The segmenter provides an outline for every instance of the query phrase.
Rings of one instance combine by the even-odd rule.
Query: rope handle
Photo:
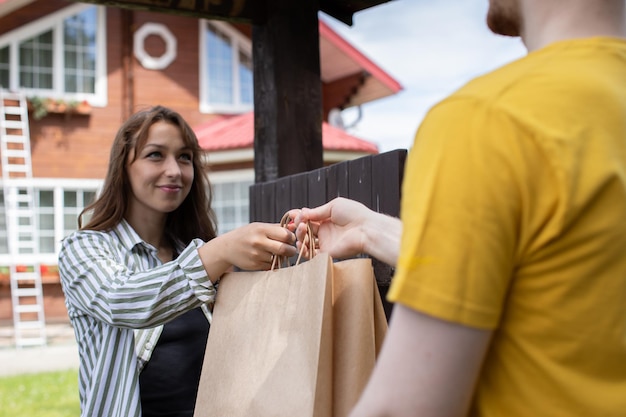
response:
[[[311,254],[310,258],[312,258],[316,255],[315,244],[309,244],[315,241],[315,237],[313,233],[312,229],[309,223],[307,221],[307,232],[299,252],[298,257],[294,265],[299,265],[303,254],[305,246],[309,245],[310,254]],[[289,267],[289,257],[274,254],[272,258],[271,270],[280,269],[284,264]],[[280,221],[280,225],[285,228],[287,228],[290,220],[291,220],[288,213],[285,213]]]

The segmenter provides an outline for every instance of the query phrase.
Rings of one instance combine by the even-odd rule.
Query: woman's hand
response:
[[[237,267],[243,270],[266,270],[270,268],[274,254],[289,257],[296,254],[294,234],[286,228],[277,224],[259,223],[251,223],[214,238],[199,249],[200,257],[211,280],[215,281],[225,272],[233,266]]]

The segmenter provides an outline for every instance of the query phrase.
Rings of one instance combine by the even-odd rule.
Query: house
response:
[[[38,240],[37,260],[42,266],[47,318],[66,318],[55,265],[61,239],[76,229],[78,215],[97,193],[106,171],[109,149],[117,128],[135,110],[159,103],[178,110],[201,137],[214,124],[245,120],[253,109],[252,81],[251,27],[247,24],[207,20],[140,10],[129,10],[63,0],[0,0],[0,86],[5,91],[20,91],[29,98],[31,158]],[[344,109],[397,93],[401,85],[332,30],[329,25],[320,20],[320,55],[324,117],[334,109]],[[254,182],[252,136],[242,146],[228,130],[214,137],[209,136],[205,143],[209,151],[208,167],[215,190],[214,202],[222,233],[247,221],[248,200],[247,187]],[[5,266],[10,263],[3,196],[0,192],[0,320],[12,317]],[[325,140],[339,137],[347,144],[340,149],[328,150],[326,163],[330,163],[377,152],[375,148],[337,129],[325,129]]]

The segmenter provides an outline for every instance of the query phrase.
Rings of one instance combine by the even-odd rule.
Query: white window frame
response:
[[[254,185],[254,170],[250,169],[241,169],[243,170],[222,171],[209,173],[209,178],[214,190],[216,185],[220,184],[238,182],[249,182]],[[218,233],[221,234],[233,229],[225,229],[222,227],[223,223],[218,215],[217,217],[218,229]],[[215,192],[214,191],[212,205],[217,214],[217,210],[216,209],[219,203],[216,199]],[[241,199],[241,203],[249,208],[249,193],[245,198]],[[249,223],[249,218],[247,219],[241,219],[241,222],[235,225],[235,228]]]
[[[238,71],[239,65],[239,52],[242,52],[252,59],[252,45],[250,39],[243,35],[229,24],[220,21],[200,19],[199,24],[199,58],[200,90],[199,94],[200,100],[200,112],[204,113],[231,114],[235,114],[244,113],[253,110],[253,104],[245,104],[240,102],[240,96],[239,75]],[[234,104],[230,105],[209,102],[208,91],[209,84],[208,75],[208,58],[206,52],[206,32],[208,29],[208,25],[213,25],[230,38],[230,44],[233,51],[233,60],[231,68],[233,75],[233,99]]]
[[[63,201],[65,191],[90,191],[95,192],[97,196],[101,191],[103,180],[97,179],[69,179],[47,178],[36,178],[29,180],[24,180],[20,185],[32,185],[34,192],[36,193],[42,190],[53,192],[54,209],[54,236],[55,246],[54,253],[37,253],[31,256],[36,256],[37,261],[46,264],[52,265],[57,264],[58,254],[61,248],[61,241],[65,236],[64,217],[65,213]],[[0,253],[0,265],[9,265],[11,261],[9,253]],[[36,208],[35,219],[35,224],[39,231],[39,216],[40,212]],[[4,188],[4,182],[0,181],[0,188]],[[4,206],[2,215],[5,215]]]
[[[92,106],[103,107],[107,105],[106,41],[106,8],[102,6],[78,4],[68,7],[0,36],[0,48],[10,46],[10,76],[8,90],[15,91],[22,91],[28,96],[61,99],[68,101],[88,101]],[[63,45],[63,24],[65,19],[81,12],[90,7],[97,7],[96,50],[97,55],[95,89],[95,93],[66,93],[61,87],[64,83],[64,75],[63,60],[64,48],[55,48],[53,58],[53,89],[34,89],[19,87],[19,43],[49,30],[53,30],[53,42],[57,45]]]

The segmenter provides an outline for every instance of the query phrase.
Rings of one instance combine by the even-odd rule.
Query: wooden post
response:
[[[319,0],[294,1],[290,0],[267,0],[267,19],[262,23],[253,25],[255,133],[254,147],[255,157],[255,182],[266,182],[285,176],[323,167],[322,126],[322,106],[320,72],[318,12]]]

